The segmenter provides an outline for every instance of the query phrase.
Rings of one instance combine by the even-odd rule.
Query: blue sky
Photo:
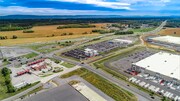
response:
[[[180,15],[180,1],[178,0],[0,0],[0,16],[7,15],[21,14],[22,15],[115,15],[134,16],[138,15],[141,16],[147,15],[156,16],[167,16],[171,15],[178,16]]]

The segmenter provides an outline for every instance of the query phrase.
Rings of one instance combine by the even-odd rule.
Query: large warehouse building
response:
[[[180,55],[177,55],[169,53],[164,52],[160,52],[158,53],[157,53],[144,59],[139,61],[140,62],[133,63],[133,67],[134,67],[138,70],[142,70],[140,71],[146,70],[151,71],[155,73],[161,74],[169,77],[174,78],[178,80],[180,80]]]
[[[161,36],[159,37],[158,37],[150,38],[155,41],[159,41],[169,43],[180,45],[180,37],[168,36]]]
[[[180,37],[168,36],[160,36],[156,37],[152,37],[147,39],[147,41],[153,44],[157,45],[162,46],[173,49],[177,51],[180,51]]]

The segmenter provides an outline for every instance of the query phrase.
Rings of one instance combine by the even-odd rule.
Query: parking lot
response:
[[[114,40],[105,41],[98,43],[90,45],[87,46],[87,48],[96,50],[100,53],[108,52],[114,49],[119,48],[126,47],[134,42],[130,41],[132,40],[118,39],[112,39]]]
[[[156,51],[152,50],[148,50],[144,49],[144,50],[133,52],[127,55],[127,56],[116,61],[114,61],[110,64],[115,68],[119,70],[117,71],[126,71],[126,70],[131,68],[132,67],[132,63],[134,63],[143,59],[151,55],[156,53]]]
[[[97,43],[89,45],[83,47],[83,49],[75,49],[62,53],[62,55],[70,57],[72,57],[79,60],[82,59],[82,60],[90,58],[92,56],[87,55],[85,51],[87,49],[93,50],[98,52],[96,53],[99,54],[103,54],[107,52],[109,52],[114,49],[127,47],[128,45],[132,44],[137,40],[133,37],[122,37],[124,38],[120,37],[122,38],[118,38],[110,40]]]
[[[25,48],[13,47],[1,47],[0,50],[1,50],[1,54],[3,57],[4,58],[12,58],[17,57],[28,54],[32,52],[31,50]]]
[[[62,53],[62,55],[75,58],[76,59],[87,59],[88,57],[83,50],[77,49],[73,49],[75,50],[72,50]]]
[[[138,85],[147,89],[151,91],[159,94],[166,97],[174,100],[175,101],[180,101],[180,82],[178,81],[176,82],[163,80],[163,79],[158,77],[158,76],[147,74],[138,74],[137,76],[133,77],[132,77],[128,80],[133,83],[138,84]]]

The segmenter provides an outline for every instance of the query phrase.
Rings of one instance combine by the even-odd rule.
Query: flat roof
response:
[[[158,36],[160,37],[149,38],[156,41],[160,41],[169,43],[178,44],[180,45],[180,37],[170,36]]]
[[[112,41],[117,42],[121,42],[132,43],[132,41],[131,40],[121,39],[115,39]]]
[[[59,87],[54,88],[50,90],[37,94],[28,98],[22,101],[88,101],[84,96],[74,89],[74,88],[67,84],[66,84],[64,85],[63,85]]]
[[[139,61],[140,62],[132,63],[135,65],[146,69],[157,73],[163,74],[163,75],[178,79],[179,81],[180,79],[180,55],[177,55],[169,53],[163,52],[159,52],[144,59]]]

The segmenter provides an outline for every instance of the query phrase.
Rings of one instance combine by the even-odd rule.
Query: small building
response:
[[[29,84],[26,82],[22,82],[13,86],[17,89],[19,89]]]
[[[98,51],[93,49],[87,48],[86,47],[85,51],[84,51],[87,56],[91,57],[99,55]]]
[[[142,23],[141,28],[148,28],[149,26],[149,24],[143,24]]]

